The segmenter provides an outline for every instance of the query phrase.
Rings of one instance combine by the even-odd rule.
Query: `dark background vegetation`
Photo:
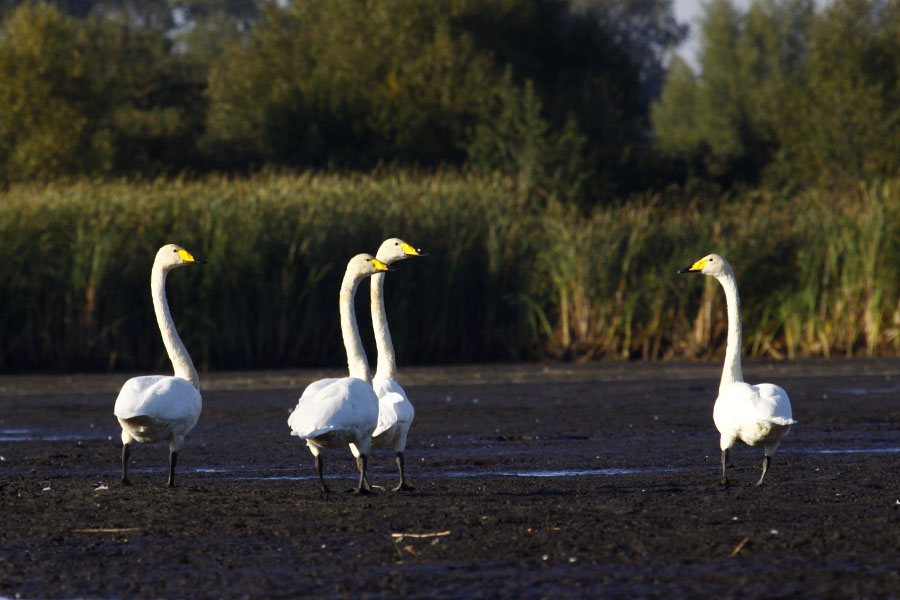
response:
[[[260,314],[254,286],[235,290],[220,315],[199,311],[184,336],[209,343],[202,364],[229,368],[341,362],[339,340],[330,329],[317,332],[308,342],[323,352],[255,347],[248,340],[272,340],[304,313],[330,323],[310,297],[329,299],[348,254],[376,248],[381,235],[421,236],[437,250],[431,269],[453,276],[454,291],[490,282],[489,302],[467,295],[418,337],[410,324],[398,322],[398,347],[432,341],[403,360],[425,362],[553,357],[662,357],[714,348],[723,340],[721,322],[701,314],[717,296],[706,287],[667,305],[669,261],[689,261],[716,249],[755,268],[737,269],[752,317],[762,321],[746,350],[760,356],[896,351],[896,288],[879,283],[898,266],[883,255],[900,244],[895,203],[900,186],[900,0],[758,0],[745,12],[725,0],[705,2],[697,70],[671,52],[687,36],[687,25],[675,21],[670,0],[348,0],[273,2],[249,0],[0,2],[0,176],[5,292],[0,320],[0,364],[13,369],[129,368],[158,361],[152,317],[136,329],[109,315],[139,310],[153,248],[174,240],[235,264],[214,238],[270,240],[266,254],[241,267],[246,280],[291,279],[282,299]],[[316,243],[245,230],[248,220],[261,229],[321,225]],[[274,266],[287,255],[329,274],[307,280]],[[227,345],[208,340],[224,315],[244,324]],[[50,264],[41,277],[26,274],[29,253]],[[144,348],[117,354],[125,335],[147,340]],[[102,258],[104,251],[130,255],[133,270]],[[368,214],[372,201],[390,206],[391,218]],[[418,222],[402,217],[404,203],[417,203]],[[202,294],[218,297],[211,279],[205,278]],[[348,240],[346,223],[359,223],[359,236]],[[346,209],[336,209],[341,192],[353,198]],[[203,227],[184,227],[184,214]],[[218,216],[202,217],[215,201]],[[111,222],[126,230],[109,236]],[[312,182],[319,192],[297,191]],[[316,203],[335,205],[316,214]]]
[[[895,0],[834,0],[817,9],[813,0],[759,0],[743,13],[726,0],[706,3],[697,73],[669,51],[686,38],[688,25],[675,22],[670,0],[498,0],[488,1],[352,0],[272,2],[254,0],[6,2],[0,3],[0,177],[6,182],[85,174],[145,176],[214,170],[245,172],[268,164],[304,169],[340,168],[365,170],[381,164],[464,168],[511,173],[526,186],[588,205],[685,182],[712,182],[722,190],[741,185],[796,188],[818,183],[895,175],[900,161],[900,3]]]

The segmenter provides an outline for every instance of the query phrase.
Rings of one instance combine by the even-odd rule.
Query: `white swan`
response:
[[[195,425],[202,410],[198,374],[186,349],[175,328],[167,301],[165,287],[167,274],[173,269],[185,265],[206,263],[177,245],[169,244],[158,250],[151,272],[151,291],[154,309],[165,347],[174,369],[174,376],[155,375],[135,377],[125,382],[116,400],[114,413],[122,427],[122,484],[128,485],[127,467],[130,454],[130,445],[133,441],[146,442],[169,441],[170,454],[168,486],[173,488],[177,454],[187,434]]]
[[[340,290],[340,317],[342,334],[348,361],[349,377],[324,379],[311,383],[304,391],[288,420],[293,435],[305,440],[315,459],[315,465],[323,493],[329,491],[324,481],[321,451],[326,448],[333,448],[348,445],[357,462],[360,478],[356,493],[361,494],[371,493],[366,477],[367,457],[378,418],[378,399],[372,387],[368,363],[360,337],[355,314],[354,298],[361,280],[380,271],[387,271],[389,267],[369,254],[359,254],[349,261]]]
[[[716,278],[724,289],[728,319],[728,330],[725,360],[718,395],[714,407],[713,416],[714,422],[721,436],[720,445],[722,452],[722,485],[729,484],[725,472],[729,450],[738,439],[751,446],[763,445],[764,449],[764,459],[761,476],[756,485],[761,485],[777,448],[794,423],[790,401],[786,392],[779,386],[767,383],[750,385],[743,381],[740,357],[742,338],[740,305],[736,281],[731,265],[722,257],[716,254],[711,254],[678,271],[682,273],[696,272]]]
[[[379,399],[378,425],[373,434],[372,448],[393,448],[396,452],[396,462],[398,466],[400,481],[393,491],[410,490],[415,489],[407,483],[404,469],[405,465],[404,454],[408,431],[415,415],[415,411],[404,390],[396,380],[397,372],[395,354],[388,326],[383,294],[385,273],[378,273],[371,278],[371,310],[377,350],[377,368],[372,384]],[[382,243],[377,252],[376,258],[389,265],[412,256],[422,256],[421,252],[399,238],[390,238]]]

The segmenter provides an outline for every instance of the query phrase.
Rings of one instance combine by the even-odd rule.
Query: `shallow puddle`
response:
[[[45,441],[72,441],[96,439],[106,438],[109,436],[97,435],[71,434],[57,434],[39,430],[29,429],[0,429],[0,442],[22,442]]]
[[[818,454],[855,454],[878,453],[896,453],[900,452],[900,447],[890,447],[886,448],[858,448],[836,449],[809,449],[791,450],[791,452]]]
[[[661,467],[657,468],[642,468],[628,469],[618,468],[571,470],[526,470],[518,471],[506,470],[490,471],[484,470],[433,472],[416,472],[414,476],[418,478],[439,478],[443,477],[452,478],[509,477],[533,477],[542,478],[588,476],[609,476],[648,473],[655,473],[683,471],[701,467]],[[300,480],[317,479],[316,475],[264,475],[262,476],[232,476],[227,479],[240,480]],[[191,472],[224,472],[224,470],[208,469],[196,469]],[[326,475],[325,478],[346,478],[350,476],[345,473],[340,475]],[[389,474],[385,472],[375,474],[380,476]]]

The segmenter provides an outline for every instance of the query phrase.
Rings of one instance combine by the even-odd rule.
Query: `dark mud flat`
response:
[[[900,361],[836,361],[748,365],[747,379],[779,382],[791,393],[797,425],[783,444],[762,488],[756,488],[763,451],[739,447],[728,490],[717,487],[719,451],[710,413],[719,375],[713,365],[634,365],[540,366],[406,370],[403,381],[418,410],[407,459],[414,491],[400,494],[385,491],[396,482],[392,454],[382,451],[372,459],[372,483],[384,487],[371,497],[318,493],[310,453],[289,434],[285,420],[303,385],[318,374],[306,372],[207,375],[203,414],[180,456],[178,488],[164,488],[167,452],[165,445],[134,447],[131,488],[118,486],[119,431],[111,412],[117,388],[126,377],[0,377],[0,598],[422,598],[682,598],[877,598],[900,597]],[[350,489],[356,482],[350,452],[327,453],[326,468],[333,490]]]

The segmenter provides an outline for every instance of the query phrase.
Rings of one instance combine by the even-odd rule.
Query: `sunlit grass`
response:
[[[676,275],[675,270],[712,251],[727,256],[735,268],[743,303],[745,354],[774,357],[900,354],[900,180],[874,183],[847,190],[815,190],[789,199],[754,193],[729,198],[701,198],[674,205],[649,197],[585,213],[551,200],[529,202],[512,181],[447,172],[434,174],[388,171],[371,175],[260,175],[248,178],[127,182],[78,181],[16,186],[0,194],[0,272],[5,286],[0,310],[0,366],[6,370],[167,369],[149,298],[149,270],[157,247],[173,241],[210,260],[208,265],[176,271],[169,279],[169,296],[176,322],[198,365],[209,368],[296,367],[344,364],[336,311],[338,287],[347,259],[358,252],[374,252],[384,238],[399,235],[431,256],[406,262],[386,283],[392,333],[403,364],[539,358],[661,358],[716,355],[725,341],[725,315],[721,290],[709,279]],[[365,339],[368,335],[367,286],[362,285],[358,307]]]

